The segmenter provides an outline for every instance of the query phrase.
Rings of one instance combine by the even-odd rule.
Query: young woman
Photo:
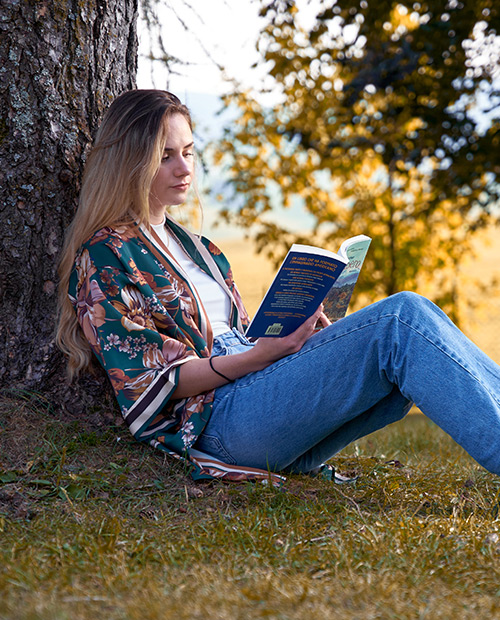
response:
[[[124,418],[135,438],[190,460],[195,466],[195,476],[223,476],[230,479],[268,476],[272,472],[311,472],[352,441],[404,417],[413,402],[488,470],[500,474],[500,368],[467,339],[435,305],[414,293],[399,293],[330,325],[321,308],[294,333],[284,338],[262,338],[251,344],[244,335],[247,318],[225,256],[209,241],[192,234],[170,217],[168,207],[183,203],[194,178],[194,146],[189,111],[173,94],[156,90],[133,90],[115,99],[102,123],[86,165],[78,212],[68,233],[60,268],[61,286],[58,344],[68,356],[71,377],[88,367],[95,356],[108,373]],[[318,322],[324,328],[315,333]]]

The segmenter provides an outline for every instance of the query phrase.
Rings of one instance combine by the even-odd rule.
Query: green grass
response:
[[[331,461],[339,471],[360,475],[355,482],[342,485],[302,476],[290,476],[281,490],[258,484],[194,483],[179,464],[133,441],[123,426],[98,426],[58,420],[57,413],[40,397],[21,393],[0,401],[0,617],[18,620],[137,619],[191,618],[222,619],[274,618],[279,619],[500,618],[500,478],[484,471],[445,435],[419,414],[357,442]]]

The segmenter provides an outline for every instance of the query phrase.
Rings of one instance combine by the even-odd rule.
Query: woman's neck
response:
[[[160,226],[164,226],[166,221],[166,214],[163,214],[163,216],[161,220],[158,219],[160,218],[150,218],[150,225],[154,226],[152,227]]]
[[[150,209],[150,224],[153,225],[160,225],[164,223],[166,215],[166,208],[162,208],[160,209],[154,210]]]

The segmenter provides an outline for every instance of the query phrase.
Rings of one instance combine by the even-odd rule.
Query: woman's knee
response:
[[[392,316],[406,323],[412,324],[417,323],[421,325],[441,323],[446,319],[446,315],[431,301],[422,295],[409,291],[402,291],[394,294],[380,302],[380,311],[378,313],[380,318]]]
[[[387,304],[388,307],[392,307],[400,312],[404,311],[415,312],[428,312],[431,310],[436,310],[437,306],[427,298],[417,293],[410,291],[403,291],[394,294],[384,300]]]

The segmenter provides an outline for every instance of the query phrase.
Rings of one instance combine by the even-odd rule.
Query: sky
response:
[[[227,91],[228,87],[217,67],[217,63],[225,65],[229,77],[242,79],[247,84],[252,81],[250,67],[258,58],[255,44],[261,21],[258,15],[258,6],[255,1],[229,0],[212,0],[186,4],[181,0],[170,0],[175,12],[164,7],[160,13],[163,35],[166,49],[187,65],[179,68],[179,75],[170,75],[156,63],[154,79],[154,85],[159,88],[167,88],[182,98],[193,92],[217,95]],[[152,85],[150,66],[148,60],[140,59],[138,81],[139,88]],[[148,33],[141,24],[139,28],[140,44],[140,53],[147,53]]]
[[[159,63],[155,63],[154,78],[151,74],[151,64],[143,56],[149,52],[148,43],[149,35],[143,23],[139,22],[140,55],[138,77],[138,86],[144,88],[154,86],[170,90],[182,98],[189,97],[191,93],[202,93],[216,95],[224,94],[230,88],[216,65],[224,65],[227,78],[237,80],[247,87],[260,87],[266,78],[266,67],[252,68],[252,64],[259,60],[256,44],[259,32],[265,20],[259,16],[260,0],[204,0],[197,2],[190,0],[158,0],[173,7],[164,6],[159,10],[165,46],[168,52],[187,64],[179,69],[179,75],[169,74]],[[325,5],[325,0],[296,0],[300,11],[298,21],[306,30],[311,26],[320,7]]]

